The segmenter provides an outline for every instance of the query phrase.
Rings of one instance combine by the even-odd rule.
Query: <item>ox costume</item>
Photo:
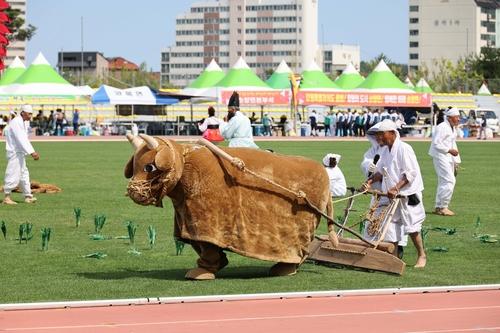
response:
[[[26,198],[32,198],[29,173],[25,159],[25,155],[30,155],[35,152],[28,138],[28,124],[23,119],[21,115],[18,115],[12,119],[6,127],[5,132],[7,164],[4,181],[4,192],[6,196],[9,196],[10,194],[18,185]],[[25,106],[22,107],[22,111],[25,112],[32,113],[31,105]]]
[[[229,147],[240,147],[259,148],[255,143],[253,139],[252,130],[251,124],[249,118],[239,111],[236,111],[234,116],[230,119],[228,123],[224,124],[222,127],[221,133],[225,139],[229,140]]]
[[[447,116],[458,116],[459,112],[455,107],[445,111],[444,121],[437,125],[433,134],[432,142],[429,151],[429,155],[432,156],[434,166],[438,179],[437,191],[435,201],[435,205],[436,209],[442,209],[447,208],[451,200],[456,182],[455,173],[457,165],[461,163],[460,155],[452,156],[449,152],[450,149],[458,150],[456,142],[457,132],[452,126],[448,120]]]
[[[401,141],[395,124],[390,120],[383,120],[376,131],[395,131],[396,138],[390,151],[387,146],[380,150],[380,159],[376,166],[376,172],[382,174],[381,190],[386,193],[398,183],[402,178],[404,174],[409,183],[400,189],[400,195],[405,196],[400,201],[392,220],[393,223],[386,233],[385,240],[391,242],[398,242],[402,240],[405,235],[421,231],[422,224],[425,219],[425,210],[422,201],[422,192],[424,188],[419,165],[412,147],[406,143]],[[380,200],[381,205],[389,200],[385,197]],[[369,239],[375,238],[368,235],[365,228],[365,237]],[[374,132],[371,127],[370,132]]]
[[[341,170],[338,165],[341,159],[341,155],[329,153],[323,159],[323,165],[324,165],[329,178],[329,184],[330,191],[333,197],[345,196],[347,191],[345,178]],[[330,159],[335,157],[337,165],[334,167],[330,167]]]

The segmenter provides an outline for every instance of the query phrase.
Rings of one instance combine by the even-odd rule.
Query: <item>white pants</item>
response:
[[[11,193],[18,185],[22,191],[25,197],[32,197],[31,190],[29,172],[26,165],[25,156],[23,153],[7,153],[7,165],[5,174],[4,185],[4,193],[7,195]]]
[[[454,162],[446,158],[434,157],[433,162],[438,179],[437,192],[436,191],[435,206],[437,208],[447,208],[451,200],[455,186],[456,180],[454,173]]]

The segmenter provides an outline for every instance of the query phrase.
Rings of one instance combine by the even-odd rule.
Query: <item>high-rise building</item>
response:
[[[472,54],[479,54],[482,47],[500,47],[500,0],[409,0],[409,71],[414,71],[423,66],[427,67],[432,73],[435,69],[435,62],[445,58],[455,62],[459,59]]]
[[[26,47],[27,41],[19,41],[15,40],[11,41],[7,48],[7,55],[4,59],[4,63],[6,67],[10,65],[17,55],[25,63]],[[21,11],[19,16],[26,20],[26,0],[7,0],[12,9],[17,9]]]
[[[241,55],[258,76],[265,77],[266,73],[274,70],[282,60],[286,61],[293,71],[298,72],[315,60],[321,67],[323,55],[318,42],[318,0],[212,0],[193,4],[188,12],[176,16],[175,45],[162,49],[161,64],[161,79],[162,85],[168,82],[181,87],[185,86],[195,79],[210,62],[213,57],[225,71],[234,64]],[[359,54],[350,57],[359,58]]]

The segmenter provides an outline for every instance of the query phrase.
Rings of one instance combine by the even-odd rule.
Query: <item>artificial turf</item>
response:
[[[424,178],[424,204],[428,213],[425,223],[427,227],[456,228],[456,233],[449,235],[442,231],[429,231],[426,238],[429,265],[424,269],[412,269],[416,253],[411,245],[406,248],[404,260],[409,264],[403,276],[341,268],[333,268],[307,263],[301,266],[298,275],[291,277],[267,277],[267,271],[273,263],[251,259],[229,253],[230,264],[220,272],[215,281],[197,282],[183,280],[185,272],[195,266],[197,256],[188,245],[177,257],[173,236],[173,210],[167,197],[164,201],[165,209],[135,205],[125,194],[127,182],[123,175],[123,168],[132,152],[130,145],[124,142],[53,142],[33,144],[42,156],[39,161],[28,160],[31,178],[44,183],[52,183],[62,188],[63,192],[56,194],[38,194],[38,203],[31,205],[21,203],[16,206],[0,205],[0,220],[6,221],[7,238],[0,237],[0,303],[180,296],[345,289],[479,284],[500,283],[500,243],[481,242],[475,235],[482,234],[499,235],[500,142],[465,142],[459,144],[463,162],[450,208],[457,213],[457,217],[442,217],[430,214],[433,207],[436,179],[431,159],[427,154],[429,142],[410,142],[417,154]],[[369,146],[368,142],[269,142],[259,142],[260,148],[270,148],[279,153],[305,156],[320,161],[327,152],[342,154],[340,165],[349,186],[358,186],[363,179],[359,166],[364,152]],[[141,255],[131,254],[128,240],[114,237],[128,235],[125,223],[128,219],[138,224],[135,246]],[[94,234],[94,218],[95,214],[104,214],[108,218],[101,234],[113,239],[103,240],[91,240],[89,235]],[[17,241],[19,225],[25,222],[33,223],[33,238],[26,243]],[[356,212],[352,213],[350,223],[356,222],[369,203],[369,197],[361,197],[356,200]],[[41,227],[52,227],[52,233],[48,251],[41,251]],[[149,225],[155,226],[158,236],[155,247],[150,249],[146,230]],[[76,206],[82,209],[82,223],[76,228],[73,210]],[[83,256],[97,252],[108,254],[104,259],[83,258]],[[335,214],[341,216],[345,204],[340,203]],[[0,158],[0,170],[5,170],[5,158]],[[14,200],[22,201],[21,194],[14,194]],[[324,221],[318,233],[325,232]],[[448,252],[432,251],[445,248]]]

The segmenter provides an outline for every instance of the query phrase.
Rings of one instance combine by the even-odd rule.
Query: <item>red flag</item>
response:
[[[7,53],[5,48],[4,47],[0,47],[0,57],[5,57]]]
[[[10,7],[10,5],[4,0],[0,0],[0,10],[4,10]]]
[[[0,23],[0,34],[9,34],[11,33],[9,29],[4,25]]]
[[[3,12],[0,12],[0,22],[9,22],[11,21],[7,14]]]
[[[2,34],[0,34],[0,44],[8,45],[9,44],[9,40]]]
[[[4,63],[2,59],[0,59],[0,70],[3,70],[5,68]]]

